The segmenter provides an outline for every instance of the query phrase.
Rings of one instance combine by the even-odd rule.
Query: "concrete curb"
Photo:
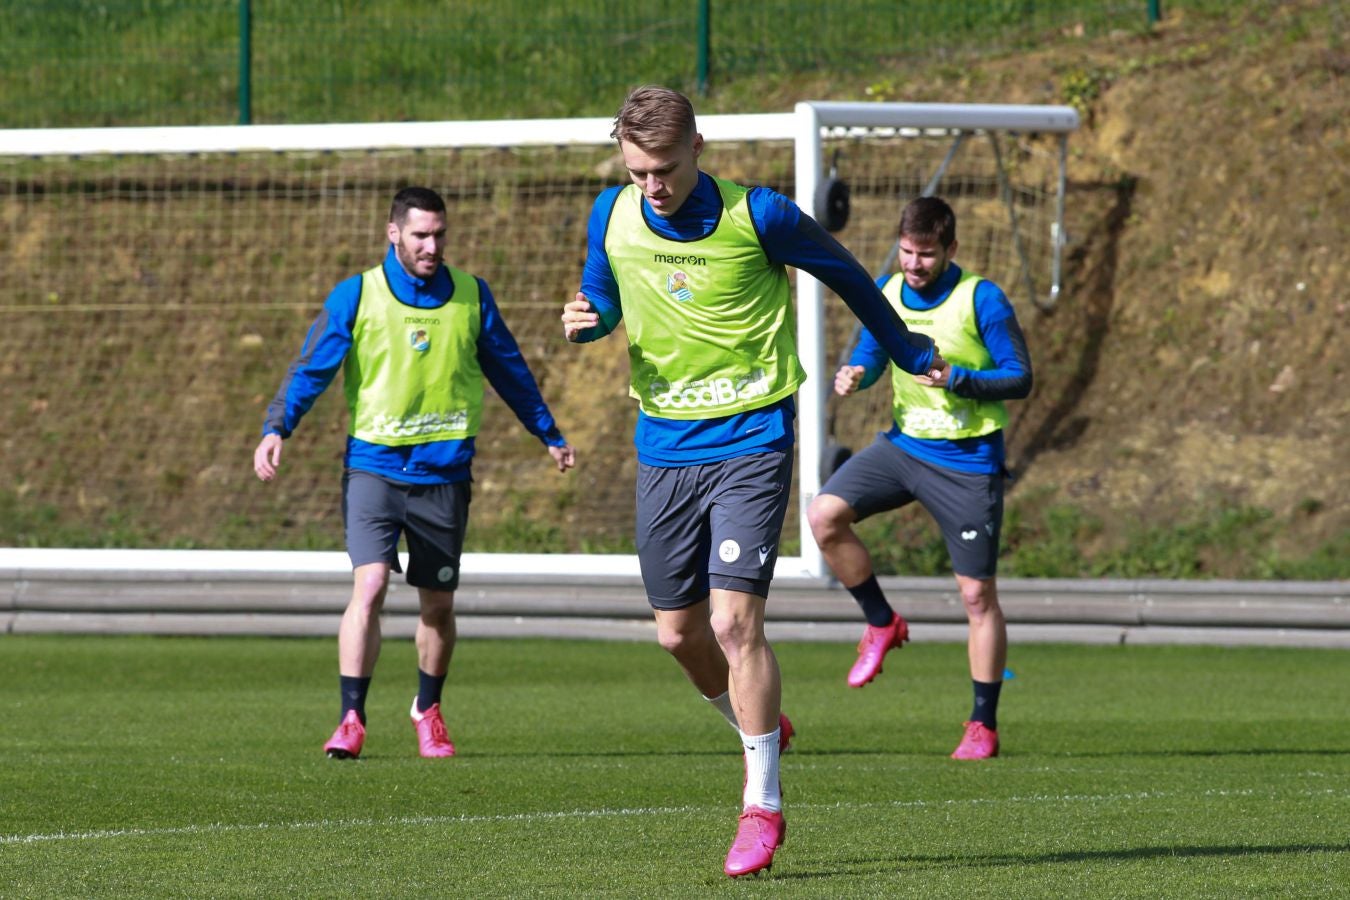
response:
[[[343,554],[323,555],[320,565],[259,569],[203,566],[154,568],[28,565],[11,549],[0,562],[0,633],[25,634],[52,633],[201,635],[334,636],[348,596],[350,577]],[[1002,579],[1000,593],[1012,641],[1108,644],[1199,644],[1350,648],[1350,590],[1345,582],[1181,582],[1154,580],[1072,580]],[[637,575],[476,574],[466,571],[456,597],[460,632],[464,637],[551,637],[608,640],[654,640],[654,629],[640,579]],[[769,604],[767,630],[773,640],[855,642],[860,634],[861,618],[850,596],[839,585],[817,579],[792,576],[776,578]],[[882,578],[888,597],[912,624],[913,641],[965,641],[965,614],[953,582],[944,578]],[[385,633],[394,638],[411,636],[416,622],[417,592],[395,578],[386,601]]]

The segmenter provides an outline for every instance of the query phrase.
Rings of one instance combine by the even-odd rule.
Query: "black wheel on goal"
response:
[[[838,154],[836,150],[829,174],[818,186],[815,195],[815,207],[818,222],[829,232],[836,232],[843,229],[848,222],[850,211],[850,197],[848,185],[838,177],[837,166]]]

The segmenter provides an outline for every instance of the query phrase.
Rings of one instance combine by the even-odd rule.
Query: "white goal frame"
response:
[[[1059,257],[1062,248],[1068,134],[1077,129],[1080,117],[1072,107],[1036,105],[987,105],[910,103],[801,102],[795,106],[795,155],[796,203],[808,214],[816,216],[815,197],[823,174],[823,142],[826,136],[856,129],[893,129],[899,134],[948,134],[958,143],[967,133],[1017,132],[1056,133],[1059,137],[1059,170],[1053,244],[1052,300],[1059,292]],[[797,574],[820,579],[829,576],[822,557],[810,534],[805,511],[821,486],[821,463],[826,441],[826,397],[833,375],[826,366],[823,285],[807,273],[799,271],[797,281],[798,351],[809,380],[798,393],[799,511],[802,548],[800,558],[780,559],[776,575],[795,569]],[[1011,207],[1012,227],[1016,230],[1016,219]],[[941,175],[936,172],[928,193]]]
[[[231,153],[422,148],[602,145],[612,142],[610,118],[340,124],[0,130],[0,145],[9,156]],[[861,103],[812,101],[797,103],[792,113],[699,116],[699,129],[707,141],[793,141],[797,204],[815,217],[815,195],[823,174],[823,141],[858,130],[894,129],[897,136],[948,135],[959,141],[964,135],[1000,132],[1051,133],[1059,136],[1060,155],[1051,298],[1058,292],[1060,251],[1062,246],[1067,135],[1079,127],[1078,112],[1067,106],[991,104]],[[825,439],[825,402],[830,373],[826,367],[824,336],[824,290],[817,280],[798,272],[796,299],[799,351],[808,379],[798,398],[798,512],[802,549],[799,556],[778,558],[776,578],[822,580],[829,576],[806,520],[806,507],[818,492]],[[306,573],[347,571],[345,552],[221,551],[44,550],[0,548],[0,566],[73,570],[132,568],[151,571],[163,568]],[[476,574],[537,578],[551,576],[639,576],[637,556],[629,554],[470,553],[464,555],[463,570]]]

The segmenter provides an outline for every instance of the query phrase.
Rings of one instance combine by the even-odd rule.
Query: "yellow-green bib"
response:
[[[893,409],[894,422],[905,435],[922,439],[960,439],[990,434],[1006,426],[1008,418],[1004,402],[962,398],[948,390],[918,385],[910,374],[892,365]],[[975,290],[981,277],[964,272],[948,296],[935,308],[928,310],[909,309],[902,301],[903,276],[897,274],[886,282],[883,293],[909,328],[928,335],[934,339],[943,358],[953,365],[972,370],[992,369],[993,361],[979,334],[974,305]]]
[[[448,266],[455,287],[449,300],[438,308],[424,309],[404,304],[394,296],[381,266],[363,272],[361,295],[353,331],[353,344],[345,362],[345,390],[349,411],[349,434],[375,444],[399,446],[470,437],[479,431],[483,400],[483,379],[475,348],[481,327],[480,296],[475,277]]]
[[[618,284],[629,345],[631,369],[630,391],[647,415],[672,419],[699,419],[719,417],[764,407],[792,394],[806,377],[796,353],[794,312],[785,268],[767,260],[749,213],[747,188],[714,178],[723,201],[724,211],[714,230],[704,238],[683,243],[656,235],[642,218],[642,192],[633,184],[620,191],[605,235],[605,249]]]

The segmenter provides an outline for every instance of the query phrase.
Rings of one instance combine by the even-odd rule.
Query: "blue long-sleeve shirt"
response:
[[[358,274],[341,282],[330,293],[308,333],[298,358],[294,361],[266,413],[262,434],[275,433],[288,438],[304,415],[333,380],[351,349],[363,278]],[[566,443],[541,395],[535,380],[485,281],[479,279],[481,327],[477,342],[477,359],[488,382],[514,412],[525,428],[548,446],[562,446]],[[475,450],[473,437],[401,446],[375,444],[348,435],[344,465],[406,483],[439,484],[462,481],[471,478],[471,463]],[[398,301],[421,310],[442,307],[453,295],[454,283],[444,265],[428,281],[413,276],[403,269],[391,244],[381,266]]]
[[[749,212],[769,262],[805,270],[836,292],[876,338],[887,356],[908,371],[925,372],[933,358],[933,341],[907,329],[861,264],[823,228],[786,197],[765,187],[754,187],[748,194]],[[649,416],[640,410],[634,438],[639,460],[647,465],[674,467],[714,462],[739,456],[790,447],[794,440],[795,403],[791,397],[752,411],[708,419],[678,420]],[[623,316],[617,281],[603,244],[608,223],[621,186],[602,191],[593,206],[588,225],[588,251],[580,289],[599,315],[601,324],[578,335],[578,341],[592,341],[612,332]],[[713,178],[700,171],[698,185],[672,217],[656,216],[643,200],[642,209],[645,222],[656,234],[684,243],[709,236],[723,213],[723,201]]]
[[[947,389],[962,397],[987,400],[1023,399],[1030,393],[1033,375],[1026,343],[1012,307],[1002,290],[990,280],[981,280],[975,289],[974,308],[979,333],[993,360],[993,368],[974,370],[953,365]],[[995,474],[1004,470],[1005,450],[1002,430],[978,437],[959,439],[922,439],[904,435],[894,422],[886,435],[896,446],[916,457],[931,463],[966,472]],[[859,388],[868,388],[888,371],[890,361],[884,349],[864,326],[849,360],[850,365],[864,366],[865,372]],[[901,288],[903,305],[914,310],[931,310],[945,300],[960,279],[962,272],[958,265],[952,264],[935,282],[921,291],[915,291],[905,282]],[[880,288],[892,277],[903,278],[898,274],[883,276],[876,281]]]

